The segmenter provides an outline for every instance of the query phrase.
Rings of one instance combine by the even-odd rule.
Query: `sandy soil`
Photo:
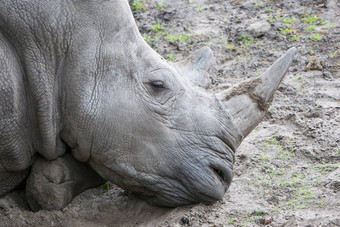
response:
[[[340,19],[340,2],[336,0],[235,0],[231,1],[215,0],[185,0],[163,1],[148,0],[133,5],[134,15],[145,40],[159,53],[170,61],[181,60],[200,47],[209,46],[214,52],[216,59],[216,68],[212,78],[211,91],[220,91],[248,78],[259,76],[267,67],[293,45],[298,48],[298,54],[277,93],[265,119],[244,141],[238,149],[234,180],[223,201],[210,205],[200,205],[170,209],[153,207],[112,186],[108,190],[101,187],[89,190],[76,197],[72,203],[61,211],[47,211],[31,212],[25,200],[25,192],[20,189],[0,198],[0,226],[263,226],[340,226]],[[262,22],[261,27],[252,31],[253,23]]]

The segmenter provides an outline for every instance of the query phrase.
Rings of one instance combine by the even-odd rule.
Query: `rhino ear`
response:
[[[215,60],[212,51],[209,47],[203,47],[182,61],[177,63],[176,64],[180,71],[182,75],[187,77],[196,85],[204,88],[208,88],[210,86],[211,82],[211,72],[215,63]]]
[[[294,47],[289,50],[271,66],[258,78],[244,82],[216,95],[223,103],[229,113],[233,116],[233,120],[235,124],[240,130],[245,138],[261,121],[262,121],[273,98],[274,94],[285,75],[294,57],[296,50]]]

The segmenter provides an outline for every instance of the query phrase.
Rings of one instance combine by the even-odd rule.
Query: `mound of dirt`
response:
[[[208,45],[214,52],[217,64],[212,80],[211,91],[219,91],[227,88],[248,78],[259,76],[266,68],[292,46],[297,47],[298,52],[291,68],[276,94],[265,120],[248,136],[238,150],[233,183],[222,201],[212,205],[200,205],[170,209],[153,207],[113,186],[108,190],[100,188],[89,190],[76,197],[71,204],[61,211],[45,211],[31,212],[25,200],[25,192],[18,190],[10,193],[0,199],[0,226],[229,226],[340,226],[340,23],[340,3],[336,0],[302,0],[298,1],[284,0],[236,0],[232,1],[212,0],[176,0],[172,1],[150,0],[130,2],[139,28],[146,42],[165,58],[171,61],[181,61],[193,51]]]

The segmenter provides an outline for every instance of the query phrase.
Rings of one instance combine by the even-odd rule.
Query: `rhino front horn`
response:
[[[233,117],[235,125],[239,128],[245,138],[262,120],[271,103],[274,94],[285,75],[293,59],[297,49],[294,47],[290,49],[272,65],[259,77],[251,80],[246,81],[216,95],[221,100],[228,111]]]

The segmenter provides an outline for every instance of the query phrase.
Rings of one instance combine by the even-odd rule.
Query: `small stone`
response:
[[[258,37],[262,36],[266,33],[271,29],[271,25],[266,21],[259,21],[250,25],[247,29],[253,37]]]
[[[318,33],[323,35],[326,36],[328,35],[328,31],[326,30],[319,30]]]
[[[268,225],[272,223],[273,219],[272,217],[266,217],[264,223],[264,225]]]
[[[181,219],[182,224],[186,225],[190,225],[191,224],[189,219],[187,217],[183,216]]]
[[[255,219],[256,223],[263,225],[264,225],[265,221],[266,220],[262,217],[260,218]]]
[[[266,201],[271,204],[278,204],[279,202],[279,201],[278,197],[274,196],[271,196],[267,198]]]
[[[216,19],[214,15],[209,15],[206,17],[210,20],[215,20]]]
[[[241,4],[244,0],[234,0],[236,1],[232,2],[232,5],[237,5]]]
[[[315,70],[321,71],[323,68],[321,64],[320,59],[319,59],[315,56],[311,56],[309,61],[306,67],[306,71]]]
[[[333,79],[335,78],[333,78],[331,73],[327,71],[323,71],[323,75],[324,79],[331,81],[335,80]]]

